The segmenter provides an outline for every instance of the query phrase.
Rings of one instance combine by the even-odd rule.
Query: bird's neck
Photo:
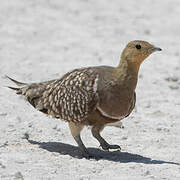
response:
[[[118,67],[115,68],[115,75],[117,79],[117,83],[122,86],[122,85],[128,88],[133,90],[134,91],[136,87],[138,78],[138,74],[140,66],[140,64],[132,63],[127,63],[129,62],[125,59],[123,59],[121,58],[120,62],[118,66]]]

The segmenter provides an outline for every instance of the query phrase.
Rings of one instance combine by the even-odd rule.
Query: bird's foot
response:
[[[94,157],[91,153],[87,152],[82,152],[83,157],[87,159],[94,159]]]
[[[99,146],[101,146],[103,150],[109,151],[109,149],[117,149],[121,150],[121,147],[118,145],[111,145],[107,143],[102,144]]]
[[[82,152],[82,156],[87,159],[93,159],[97,160],[101,158],[101,157],[91,153],[86,149],[82,151],[80,152]]]

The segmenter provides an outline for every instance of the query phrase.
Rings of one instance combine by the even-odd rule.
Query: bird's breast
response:
[[[97,108],[101,114],[107,117],[114,119],[122,119],[128,115],[129,115],[130,112],[134,103],[134,92],[131,92],[133,93],[127,91],[127,89],[124,93],[123,90],[121,92],[114,89],[114,90],[107,91],[109,90],[104,90],[104,92],[101,92],[99,96],[99,105]]]

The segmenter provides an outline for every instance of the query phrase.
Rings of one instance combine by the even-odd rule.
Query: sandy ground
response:
[[[0,93],[0,179],[5,180],[15,179],[40,180],[52,179],[63,180],[139,180],[143,179],[168,180],[180,180],[180,175],[180,49],[180,0],[167,0],[161,1],[151,0],[125,1],[115,0],[111,1],[105,0],[74,0],[70,1],[64,0],[1,0],[0,4],[0,80],[1,84]],[[137,90],[137,103],[136,109],[130,117],[123,120],[124,129],[110,126],[105,129],[102,134],[108,142],[120,144],[123,151],[105,152],[98,148],[99,144],[92,136],[88,128],[84,129],[82,137],[89,151],[102,156],[100,160],[88,160],[82,157],[70,133],[67,124],[61,121],[47,117],[34,109],[21,97],[16,95],[10,90],[3,86],[12,84],[3,76],[6,74],[16,79],[27,82],[48,80],[59,77],[66,72],[78,67],[96,65],[118,65],[120,54],[126,43],[135,39],[146,40],[162,48],[162,52],[151,55],[143,64],[141,68]],[[30,137],[29,143],[24,137],[24,133],[28,133]]]

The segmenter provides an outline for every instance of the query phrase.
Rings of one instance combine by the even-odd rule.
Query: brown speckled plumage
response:
[[[66,121],[79,122],[80,122],[87,118],[88,114],[92,112],[95,108],[97,103],[97,93],[95,92],[93,87],[95,83],[95,81],[98,77],[98,75],[93,73],[90,68],[88,69],[83,69],[75,70],[70,73],[66,74],[63,78],[54,81],[47,85],[43,93],[42,97],[42,101],[40,103],[40,107],[44,109],[42,111],[47,110],[47,114],[48,114]]]
[[[101,66],[76,69],[66,74],[59,79],[49,81],[45,82],[28,84],[19,82],[10,78],[9,79],[16,83],[20,88],[9,87],[15,90],[17,94],[24,95],[31,105],[35,107],[38,110],[44,113],[63,120],[68,121],[70,129],[73,136],[86,158],[90,156],[81,139],[80,133],[84,126],[85,125],[92,125],[92,134],[97,139],[104,150],[121,148],[117,145],[110,145],[101,137],[100,132],[106,124],[116,122],[128,116],[132,111],[135,105],[136,99],[135,89],[137,83],[139,68],[144,59],[148,57],[153,52],[160,49],[144,41],[132,41],[127,45],[122,54],[120,63],[117,67]]]

